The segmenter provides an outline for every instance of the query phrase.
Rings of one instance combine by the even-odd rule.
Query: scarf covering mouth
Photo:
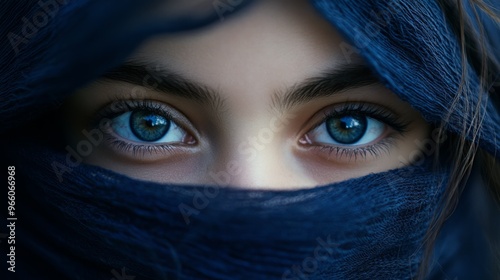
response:
[[[50,19],[46,25],[17,45],[8,40],[1,45],[0,110],[3,120],[0,133],[12,141],[2,140],[2,159],[9,165],[16,165],[18,216],[16,273],[7,275],[14,279],[346,279],[413,279],[422,260],[423,240],[431,221],[439,207],[449,175],[448,168],[435,169],[430,157],[424,163],[306,190],[286,191],[255,191],[209,186],[187,186],[139,181],[101,168],[83,164],[75,167],[60,181],[51,167],[54,162],[65,164],[65,152],[42,146],[26,144],[26,138],[18,142],[10,132],[19,130],[38,117],[57,108],[68,93],[97,78],[107,70],[119,64],[143,41],[153,35],[196,28],[221,19],[211,5],[194,14],[187,12],[167,18],[156,17],[156,7],[173,1],[88,1],[54,1],[57,12],[46,12]],[[310,1],[325,19],[332,23],[359,52],[385,85],[419,111],[430,124],[440,124],[456,95],[461,77],[460,47],[438,4],[432,1],[366,1],[360,6],[348,1]],[[1,36],[8,39],[10,31],[21,34],[22,17],[30,19],[43,7],[36,1],[16,2],[6,2],[2,15]],[[492,102],[481,100],[486,112],[478,138],[467,137],[498,158],[500,121]],[[449,118],[448,131],[460,134],[467,104],[477,104],[477,95],[458,99],[458,106]],[[474,93],[480,86],[475,71],[469,71],[466,89]],[[227,15],[236,17],[249,1],[241,1]]]
[[[18,176],[27,179],[17,183],[21,186],[26,186],[21,215],[30,221],[17,238],[30,254],[18,258],[35,267],[18,267],[19,274],[35,278],[43,269],[66,280],[81,276],[87,279],[111,278],[113,269],[141,279],[390,279],[397,275],[407,279],[414,274],[420,262],[422,240],[446,184],[446,172],[437,173],[426,163],[310,189],[291,191],[252,191],[229,187],[170,185],[135,180],[98,167],[82,165],[74,167],[61,183],[52,173],[51,165],[55,162],[65,164],[65,155],[33,148],[25,151],[19,158],[35,157],[40,160],[33,164],[28,174]]]

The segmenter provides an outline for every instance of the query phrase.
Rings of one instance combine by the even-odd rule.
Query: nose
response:
[[[272,131],[266,131],[250,136],[236,144],[224,154],[209,172],[209,180],[214,184],[253,189],[272,189],[276,190],[285,189],[296,189],[315,186],[315,182],[309,178],[293,155],[293,144],[288,142],[277,135],[272,134]]]

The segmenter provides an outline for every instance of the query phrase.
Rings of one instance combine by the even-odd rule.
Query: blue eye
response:
[[[356,114],[345,114],[345,115],[329,117],[319,126],[310,132],[309,138],[312,142],[339,145],[345,146],[350,145],[356,146],[361,145],[368,144],[378,139],[384,132],[386,128],[385,124],[379,121],[369,117]]]
[[[332,139],[339,143],[344,144],[351,144],[355,143],[361,139],[366,132],[367,128],[367,118],[362,116],[343,116],[341,117],[337,117],[326,119],[325,123],[327,131]]]
[[[137,142],[162,143],[182,142],[186,135],[186,132],[174,122],[165,116],[150,110],[141,109],[141,110],[128,111],[112,119],[111,127],[114,132],[125,139]]]
[[[130,128],[133,134],[139,139],[143,141],[147,141],[152,142],[156,141],[162,138],[168,131],[170,127],[170,121],[163,116],[143,110],[132,112],[129,118],[130,124]]]

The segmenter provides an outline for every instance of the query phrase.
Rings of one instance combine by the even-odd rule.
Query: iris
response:
[[[143,141],[147,141],[151,142],[156,141],[162,138],[168,131],[170,127],[170,121],[163,116],[146,110],[139,110],[131,112],[133,113],[130,116],[130,126],[131,130],[135,136],[139,139]]]
[[[360,140],[366,132],[367,128],[367,119],[365,116],[347,115],[343,115],[345,116],[333,117],[326,120],[326,128],[328,132],[332,139],[339,143],[344,144],[353,144]]]

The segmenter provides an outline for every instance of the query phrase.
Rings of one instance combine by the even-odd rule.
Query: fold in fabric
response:
[[[0,133],[35,120],[43,114],[58,108],[68,94],[101,76],[124,61],[130,53],[149,37],[159,34],[179,32],[217,23],[220,17],[216,9],[204,8],[201,14],[188,9],[176,17],[160,17],[158,11],[177,6],[173,0],[140,2],[129,0],[113,0],[107,1],[88,0],[84,1],[61,1],[67,4],[58,6],[59,10],[45,28],[41,28],[33,37],[18,46],[18,52],[13,51],[13,44],[6,41],[0,44],[0,63],[3,67],[0,77],[0,112],[9,121],[0,127]],[[348,58],[357,50],[384,85],[419,111],[429,123],[439,125],[456,97],[462,77],[461,48],[437,1],[379,0],[366,1],[361,5],[354,5],[349,0],[310,0],[311,5],[342,34],[346,41],[341,47]],[[478,102],[479,82],[477,74],[471,68],[466,77],[465,91],[472,93],[458,99],[456,107],[449,117],[447,130],[460,134],[464,126],[473,124],[471,108],[475,108]],[[491,101],[483,98],[480,106],[486,109],[479,137],[473,137],[473,130],[469,130],[469,140],[474,141],[495,157],[500,158],[500,134],[500,113]],[[0,35],[6,39],[13,32],[21,32],[14,24],[22,22],[22,17],[30,18],[40,9],[38,1],[27,1],[30,4],[8,3],[1,17],[10,24],[1,24]],[[250,4],[252,0],[240,0],[227,12],[227,16],[238,16],[237,12]],[[486,25],[489,37],[497,38],[500,30],[490,22]],[[500,46],[491,46],[492,56],[500,58]],[[493,45],[499,40],[490,40]]]
[[[459,93],[460,84],[462,79],[462,66],[461,49],[458,39],[447,22],[443,12],[437,1],[379,0],[366,1],[361,5],[354,5],[350,0],[310,0],[318,12],[334,26],[347,41],[340,46],[348,60],[354,53],[359,53],[372,68],[383,84],[420,112],[427,122],[438,125],[444,120]],[[467,82],[464,87],[465,94],[461,93],[450,115],[447,124],[447,130],[461,135],[464,127],[478,128],[472,117],[473,112],[470,108],[477,108],[478,102],[484,113],[479,137],[473,137],[474,129],[468,129],[466,135],[469,140],[477,142],[484,149],[500,159],[499,147],[500,143],[500,113],[491,100],[488,100],[486,91],[480,88],[478,74],[470,66],[465,77]],[[499,38],[500,30],[497,26],[489,24],[491,38]],[[491,47],[493,57],[500,55],[500,46]],[[484,92],[484,97],[479,102],[479,92]]]
[[[0,41],[0,111],[3,117],[11,120],[0,125],[0,134],[35,120],[45,113],[58,108],[69,93],[100,77],[107,71],[123,62],[133,50],[137,48],[143,41],[154,35],[178,32],[199,28],[216,23],[220,20],[220,16],[214,8],[205,1],[194,1],[200,4],[190,8],[188,4],[173,0],[152,0],[146,1],[124,0],[26,0],[24,1],[6,1],[0,11],[0,37],[9,39]],[[39,27],[27,25],[25,21],[32,22],[35,16],[40,13],[48,18],[46,25]],[[227,17],[235,14],[249,4],[250,0],[242,0],[229,11],[225,12]]]
[[[112,279],[112,270],[119,271],[124,270],[140,279],[412,279],[421,260],[422,240],[446,184],[446,172],[437,173],[430,166],[429,160],[421,166],[412,166],[315,188],[292,191],[259,191],[211,186],[191,186],[153,183],[135,180],[98,167],[82,164],[68,171],[61,182],[53,172],[53,163],[65,163],[65,155],[52,151],[37,149],[29,149],[17,158],[25,163],[18,168],[23,182],[19,182],[21,195],[24,200],[20,205],[20,220],[29,221],[18,228],[19,266],[15,275],[26,280],[45,272],[54,277],[94,279]],[[29,161],[33,156],[39,160]]]
[[[0,98],[2,162],[16,166],[18,221],[16,231],[17,265],[15,279],[130,279],[169,279],[412,279],[422,259],[423,238],[434,215],[439,209],[448,175],[448,170],[434,170],[429,158],[423,165],[412,166],[306,190],[286,191],[255,191],[209,186],[189,186],[143,182],[100,168],[88,165],[68,166],[62,151],[33,145],[39,139],[28,130],[33,121],[55,110],[70,93],[118,65],[144,40],[156,34],[186,30],[217,22],[216,11],[173,18],[158,18],[158,6],[175,3],[171,1],[87,0],[83,1],[62,1],[46,26],[20,45],[17,53],[5,39],[0,46]],[[433,1],[372,0],[356,6],[350,1],[312,0],[319,13],[342,33],[347,42],[355,46],[383,83],[415,108],[432,124],[439,124],[455,98],[461,74],[460,48],[438,5]],[[30,19],[39,9],[37,1],[7,1],[2,12],[1,38],[9,38],[10,31],[19,34],[23,17]],[[500,122],[497,111],[489,101],[483,100],[487,110],[480,133],[476,139],[480,146],[498,158]],[[465,104],[474,105],[477,101],[478,77],[470,70],[466,89],[474,94],[460,99],[447,127],[450,132],[460,133],[463,125],[470,125]],[[454,252],[445,236],[437,248],[450,266],[456,265]],[[451,221],[449,236],[459,236],[469,224],[461,224],[465,211]],[[53,168],[56,163],[68,170],[60,181]],[[475,260],[487,262],[489,257],[476,253]],[[467,267],[470,274],[483,268]],[[474,232],[469,235],[482,239]]]

